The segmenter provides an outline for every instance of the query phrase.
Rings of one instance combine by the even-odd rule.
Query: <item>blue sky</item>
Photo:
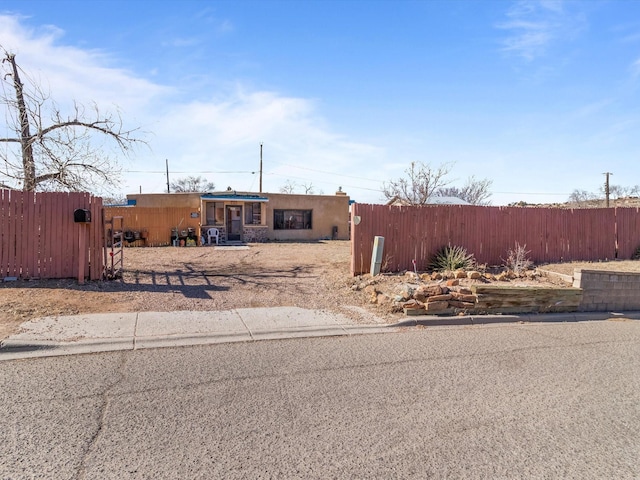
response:
[[[259,1],[66,1],[0,0],[0,45],[13,52],[23,68],[40,78],[63,109],[74,99],[120,110],[128,127],[140,127],[148,144],[121,161],[125,181],[119,193],[158,193],[166,190],[165,159],[169,161],[171,179],[192,175],[203,175],[219,189],[257,190],[260,144],[264,143],[263,191],[277,192],[287,181],[313,187],[316,193],[333,194],[340,186],[357,202],[382,203],[381,182],[401,177],[412,161],[454,165],[448,180],[460,187],[469,176],[492,179],[492,204],[563,202],[575,188],[596,193],[604,181],[603,171],[612,172],[611,183],[628,187],[640,184],[640,1],[393,1],[389,0]]]

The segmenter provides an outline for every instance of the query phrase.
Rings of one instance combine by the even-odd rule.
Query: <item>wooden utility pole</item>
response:
[[[262,184],[263,164],[263,144],[261,141],[260,146],[260,160],[259,179],[259,192],[262,193]]]
[[[609,181],[610,175],[614,174],[610,172],[604,172],[603,175],[605,175],[605,189],[606,207],[609,208],[610,204],[610,185]]]
[[[170,189],[169,174],[168,163],[168,159],[166,159],[166,170],[167,188],[167,193],[170,193]]]

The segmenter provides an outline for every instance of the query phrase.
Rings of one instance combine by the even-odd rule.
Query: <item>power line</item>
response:
[[[281,163],[279,165],[306,170],[314,172],[321,173],[338,176],[348,178],[352,178],[360,180],[364,180],[374,182],[378,182],[381,180],[377,179],[375,180],[366,178],[359,176],[345,175],[345,174],[329,172],[300,166]]]
[[[190,174],[256,174],[256,171],[200,171],[196,172],[192,171],[178,171],[172,170],[171,173]],[[165,175],[166,173],[165,171],[145,170],[122,170],[123,172],[128,173],[146,173],[161,174]]]

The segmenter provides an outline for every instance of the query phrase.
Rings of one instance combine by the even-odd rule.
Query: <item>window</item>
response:
[[[206,202],[206,225],[222,225],[224,222],[224,206],[223,202]]]
[[[245,204],[245,225],[261,225],[261,202],[249,202]]]
[[[274,230],[287,229],[312,229],[312,210],[274,210]]]

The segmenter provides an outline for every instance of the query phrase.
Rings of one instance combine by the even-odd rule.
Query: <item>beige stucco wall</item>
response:
[[[344,240],[349,240],[349,197],[345,195],[308,195],[274,194],[263,194],[269,198],[266,222],[269,228],[269,240],[308,240],[331,239],[334,225],[338,227],[338,234],[337,239]],[[277,209],[312,210],[312,228],[307,230],[274,230],[274,211]]]
[[[266,240],[296,240],[307,241],[333,238],[333,228],[335,225],[338,229],[337,239],[344,240],[349,240],[349,198],[346,194],[334,195],[302,195],[271,193],[260,193],[259,195],[270,199],[265,204],[263,223],[267,226]],[[154,207],[158,208],[177,207],[191,208],[195,212],[200,212],[201,206],[201,193],[172,193],[170,194],[131,194],[126,196],[130,200],[136,200],[136,207]],[[274,230],[274,211],[278,209],[312,210],[312,228],[301,230]],[[235,201],[225,202],[225,205],[242,205],[243,202]],[[201,222],[206,223],[206,212],[201,212]]]
[[[136,200],[136,206],[141,207],[188,207],[199,210],[201,193],[175,193],[165,194],[131,194],[127,195],[127,199],[132,200]]]

